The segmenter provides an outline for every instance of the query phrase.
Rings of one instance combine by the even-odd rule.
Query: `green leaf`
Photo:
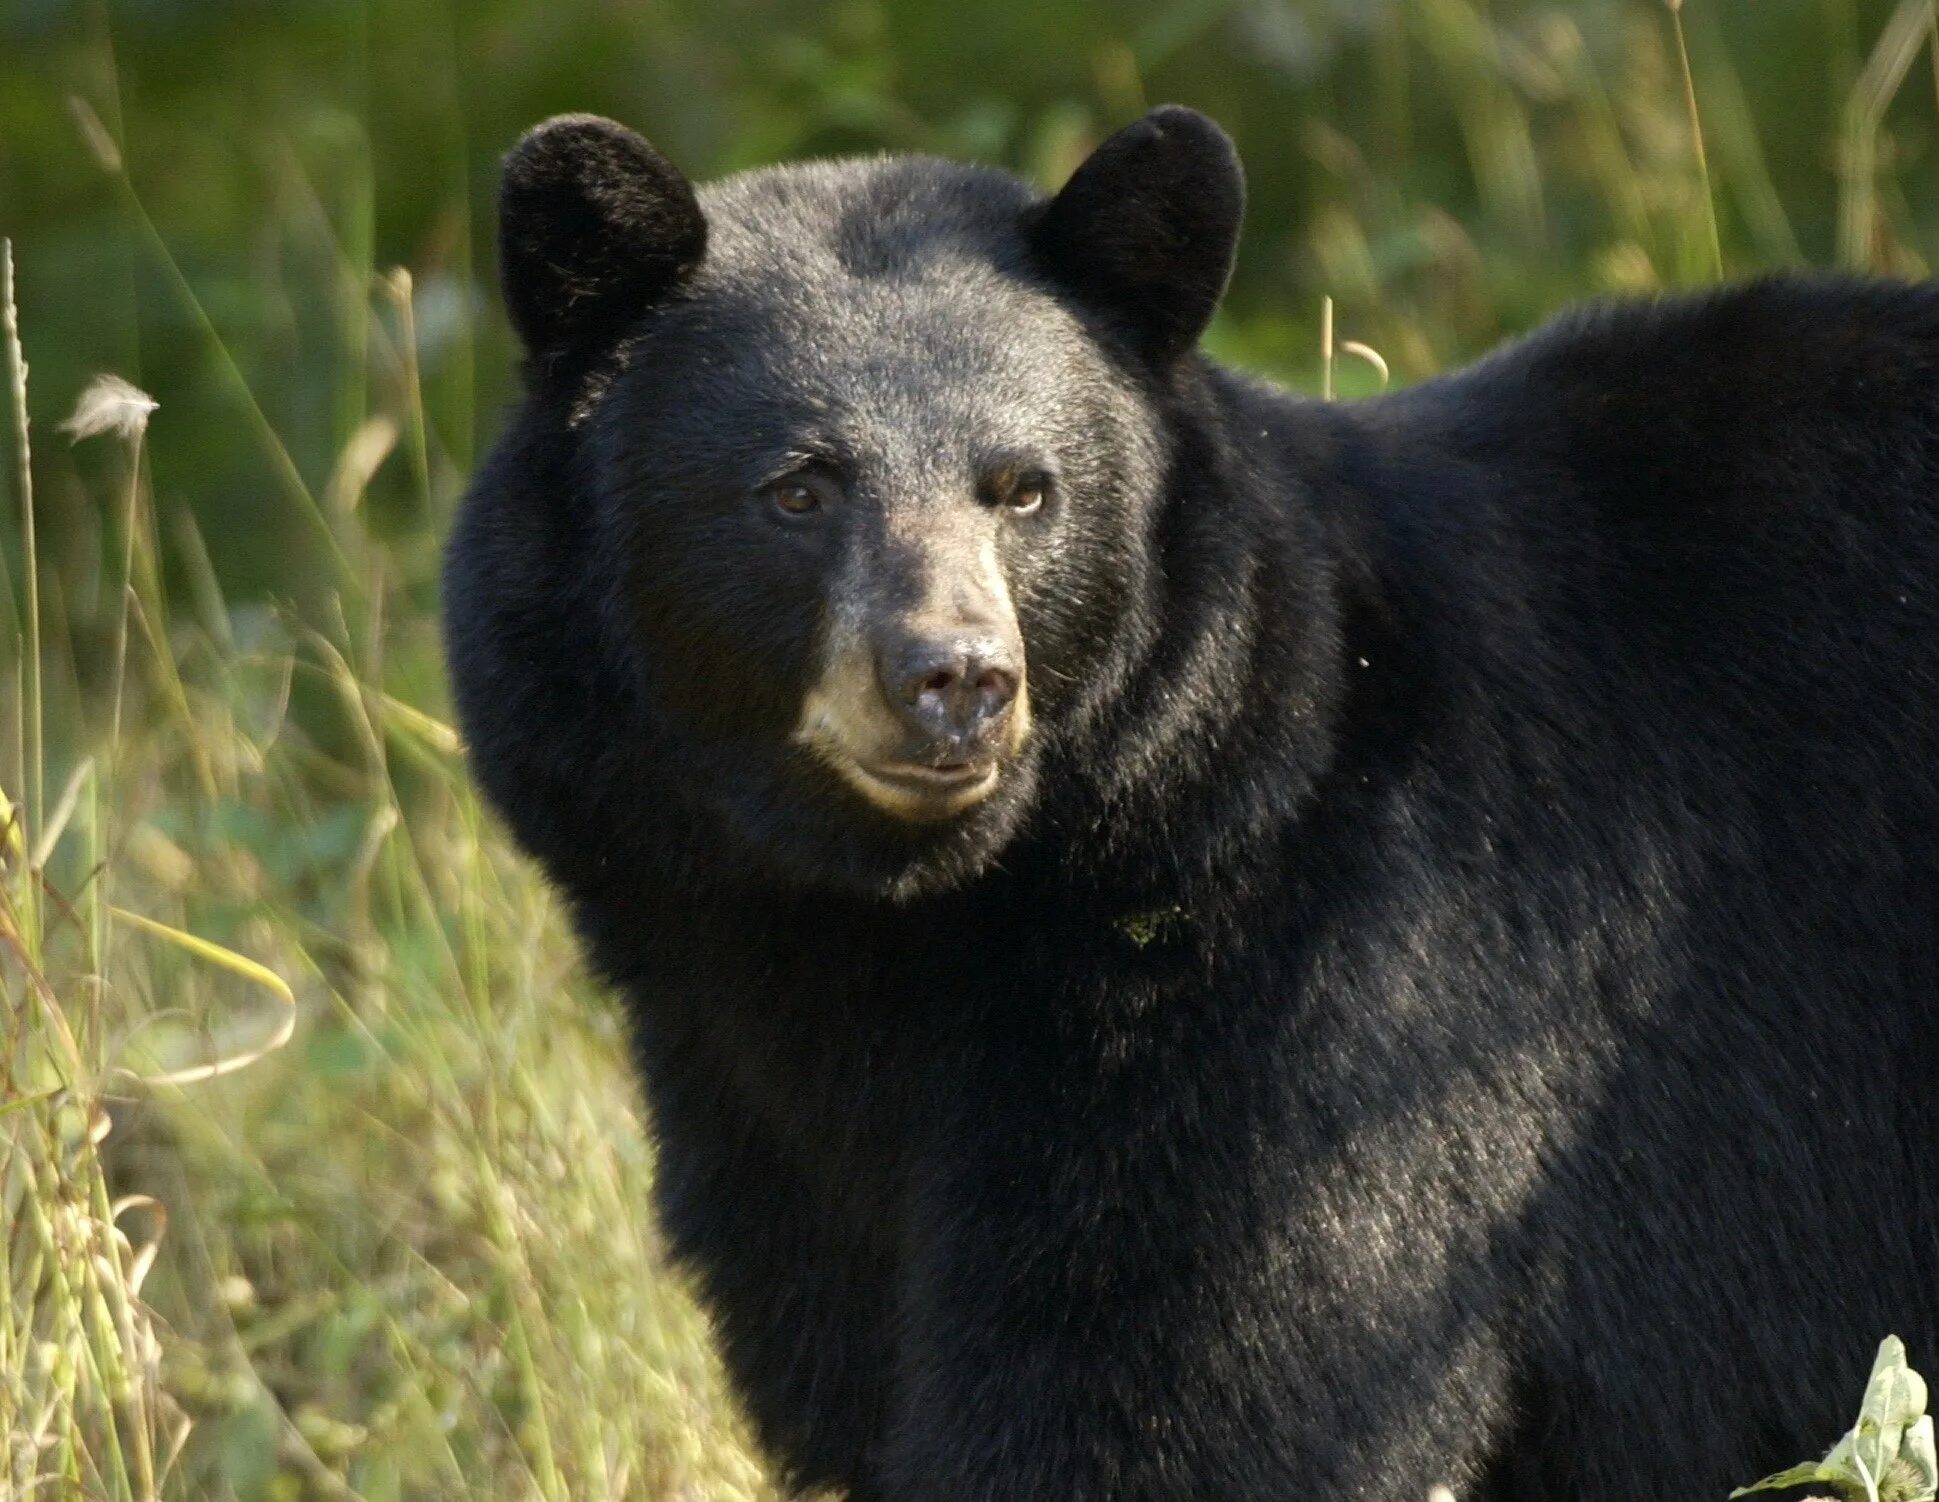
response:
[[[1142,949],[1162,938],[1168,937],[1183,926],[1186,915],[1181,907],[1174,905],[1164,908],[1128,914],[1113,920],[1113,927],[1135,947]]]
[[[1855,1502],[1939,1502],[1939,1465],[1935,1464],[1933,1419],[1925,1413],[1929,1393],[1924,1379],[1908,1365],[1902,1340],[1890,1335],[1880,1345],[1854,1427],[1834,1445],[1822,1461],[1796,1466],[1731,1493],[1733,1498],[1753,1492],[1814,1484],[1827,1484]]]
[[[1737,1488],[1730,1493],[1732,1499],[1751,1493],[1769,1490],[1785,1489],[1812,1484],[1827,1484],[1835,1486],[1842,1492],[1849,1492],[1852,1482],[1843,1470],[1833,1470],[1827,1462],[1811,1462],[1798,1465],[1772,1475],[1752,1484]],[[1857,1494],[1863,1496],[1861,1487]]]
[[[1939,1454],[1935,1450],[1934,1416],[1927,1414],[1921,1416],[1907,1428],[1899,1453],[1900,1462],[1909,1467],[1916,1478],[1915,1486],[1904,1502],[1939,1502]]]

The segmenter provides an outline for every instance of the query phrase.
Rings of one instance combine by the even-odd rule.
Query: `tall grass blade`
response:
[[[230,949],[138,913],[117,907],[112,910],[116,919],[162,939],[195,956],[232,973],[269,992],[282,1004],[282,1013],[267,1039],[256,1047],[200,1065],[170,1071],[138,1073],[134,1077],[148,1086],[181,1086],[214,1079],[243,1069],[286,1045],[294,1033],[297,1017],[296,997],[285,981],[266,967]]]
[[[1700,182],[1710,258],[1710,272],[1713,279],[1722,280],[1723,260],[1714,189],[1712,184],[1702,122],[1682,14],[1684,0],[1665,0],[1671,15],[1691,145]]]

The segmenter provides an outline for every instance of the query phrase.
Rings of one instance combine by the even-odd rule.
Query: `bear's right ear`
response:
[[[608,341],[669,292],[700,263],[706,249],[707,225],[688,179],[641,136],[612,121],[584,114],[551,118],[528,132],[505,158],[500,195],[501,284],[508,313],[530,356],[547,363]]]
[[[1226,133],[1201,113],[1179,106],[1161,106],[1107,139],[1080,165],[1067,184],[1038,211],[1027,233],[1038,264],[1080,299],[1103,312],[1132,335],[1147,357],[1163,365],[1192,348],[1212,317],[1231,272],[1243,216],[1244,178],[1236,151]]]

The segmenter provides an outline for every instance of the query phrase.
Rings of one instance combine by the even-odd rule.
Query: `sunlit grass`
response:
[[[227,610],[212,632],[167,598],[138,434],[109,425],[89,442],[120,445],[118,575],[101,592],[109,677],[49,640],[13,659],[54,665],[24,678],[16,755],[25,792],[0,798],[0,969],[7,987],[0,1039],[0,1496],[757,1498],[765,1489],[724,1400],[700,1319],[659,1264],[647,1209],[651,1166],[615,1012],[584,983],[562,916],[531,870],[506,850],[470,795],[450,725],[398,693],[434,654],[433,625],[377,567],[364,576],[360,630],[307,628],[277,610]],[[379,555],[359,524],[360,458],[347,454],[329,523],[347,558]],[[422,424],[415,393],[399,386],[393,433]],[[409,281],[372,290],[396,309]],[[21,371],[8,410],[24,413]]]

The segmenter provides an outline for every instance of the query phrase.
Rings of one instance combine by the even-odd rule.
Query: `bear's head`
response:
[[[525,348],[528,392],[569,427],[599,638],[574,645],[621,662],[645,723],[623,733],[682,780],[681,796],[731,844],[783,877],[899,898],[960,883],[987,865],[1028,819],[1049,760],[1108,705],[1150,635],[1168,442],[1161,411],[1226,283],[1239,227],[1243,183],[1230,141],[1201,115],[1168,107],[1108,139],[1048,201],[1009,175],[928,158],[854,160],[757,170],[697,190],[645,140],[609,120],[563,116],[533,130],[506,160],[501,209],[502,278],[507,307]]]

